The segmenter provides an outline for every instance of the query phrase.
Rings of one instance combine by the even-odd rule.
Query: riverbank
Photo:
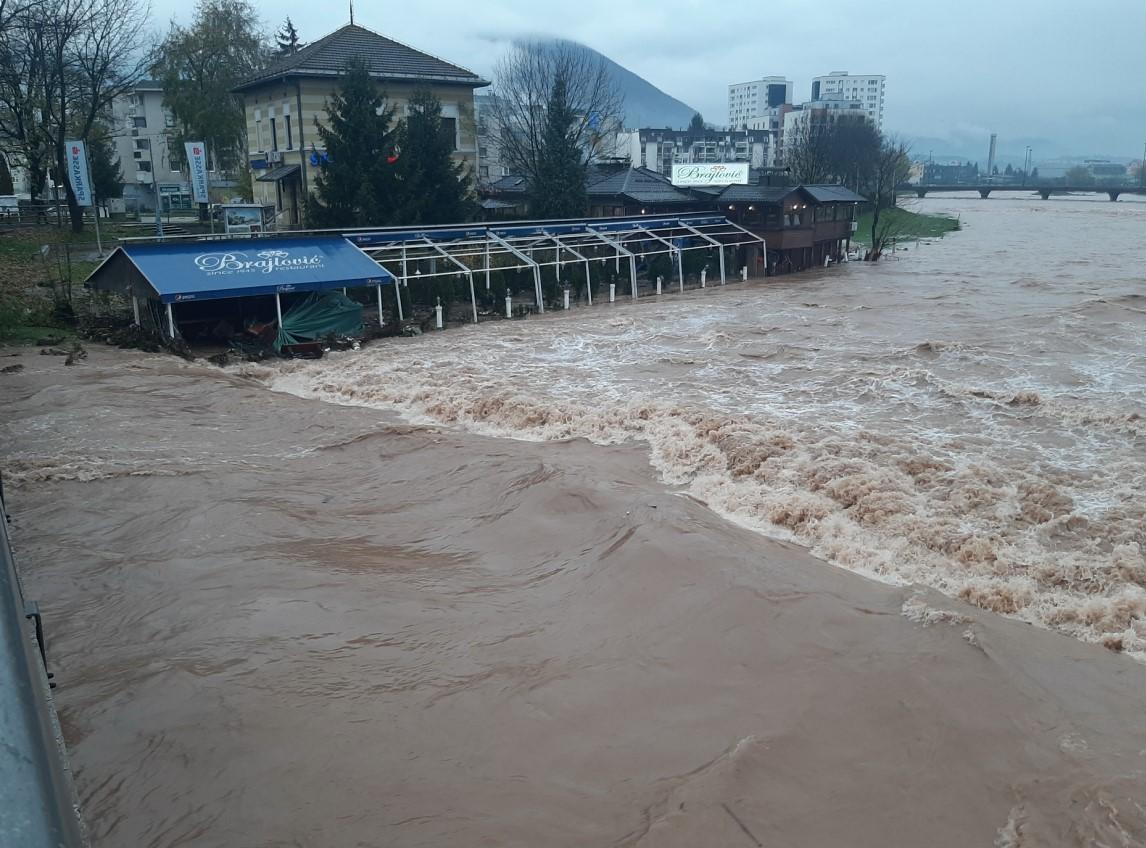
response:
[[[1142,668],[1125,657],[919,589],[878,584],[730,523],[653,476],[641,446],[511,441],[397,422],[391,414],[274,394],[236,375],[171,359],[100,348],[77,369],[25,353],[26,371],[4,376],[3,464],[17,553],[29,593],[44,609],[65,729],[95,846],[287,844],[690,846],[752,844],[803,846],[1059,844],[1066,833],[1084,844],[1143,842]]]
[[[949,233],[958,231],[962,225],[958,218],[943,214],[927,214],[898,207],[881,212],[881,227],[884,220],[889,221],[896,239],[902,241],[930,238],[939,238]],[[857,230],[852,238],[852,242],[867,245],[871,243],[872,212],[868,211],[859,216]]]

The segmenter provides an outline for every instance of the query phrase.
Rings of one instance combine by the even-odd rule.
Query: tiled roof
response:
[[[866,202],[866,198],[840,185],[805,185],[801,186],[818,202]]]
[[[597,166],[590,168],[587,183],[588,195],[592,196],[623,196],[640,203],[660,204],[669,203],[691,203],[696,202],[693,196],[674,187],[669,179],[645,167],[631,168],[627,166]]]
[[[236,86],[235,91],[242,91],[271,79],[287,76],[318,77],[336,77],[343,72],[350,58],[360,58],[366,61],[373,77],[384,80],[450,83],[481,87],[489,84],[469,70],[417,50],[360,26],[349,24],[308,45],[292,55],[282,57],[272,62],[267,68]]]
[[[730,185],[721,192],[718,198],[719,202],[755,202],[773,204],[779,204],[788,196],[799,192],[799,188],[790,186],[786,187],[753,185]]]

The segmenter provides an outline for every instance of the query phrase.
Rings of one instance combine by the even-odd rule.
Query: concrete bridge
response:
[[[1044,185],[1034,184],[1028,186],[1005,184],[952,185],[932,184],[921,185],[917,184],[903,184],[899,189],[900,194],[913,192],[922,199],[930,192],[978,192],[982,198],[987,199],[992,192],[1006,192],[1037,193],[1046,201],[1052,194],[1079,193],[1106,193],[1111,201],[1117,201],[1121,194],[1146,194],[1146,186],[1105,186],[1101,185],[1081,186]]]

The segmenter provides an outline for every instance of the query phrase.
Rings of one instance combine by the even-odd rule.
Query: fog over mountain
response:
[[[515,42],[519,45],[547,45],[565,44],[572,45],[586,53],[594,59],[602,61],[624,97],[624,123],[627,128],[654,127],[685,128],[697,110],[663,91],[640,76],[624,67],[598,51],[577,42],[564,39],[522,39]]]

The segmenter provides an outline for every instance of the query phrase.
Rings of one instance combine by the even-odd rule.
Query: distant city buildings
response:
[[[843,115],[860,116],[881,130],[886,79],[883,75],[853,75],[843,70],[813,78],[809,100],[793,104],[793,83],[785,77],[772,76],[728,86],[729,129],[766,134],[769,154],[767,166],[783,165],[784,148],[801,129],[810,125],[831,123]]]
[[[728,92],[729,127],[733,129],[743,129],[747,127],[750,120],[765,115],[770,110],[792,103],[793,83],[784,77],[770,76],[757,80],[729,85]]]
[[[861,103],[864,113],[877,129],[882,129],[883,109],[886,80],[884,75],[852,75],[845,71],[836,71],[827,75],[813,78],[811,90],[811,101],[823,101],[842,100]]]
[[[680,130],[645,128],[617,133],[615,158],[628,161],[632,167],[644,167],[667,176],[671,174],[673,164],[690,163],[744,162],[755,168],[773,167],[775,163],[774,135],[770,131],[754,130]]]

